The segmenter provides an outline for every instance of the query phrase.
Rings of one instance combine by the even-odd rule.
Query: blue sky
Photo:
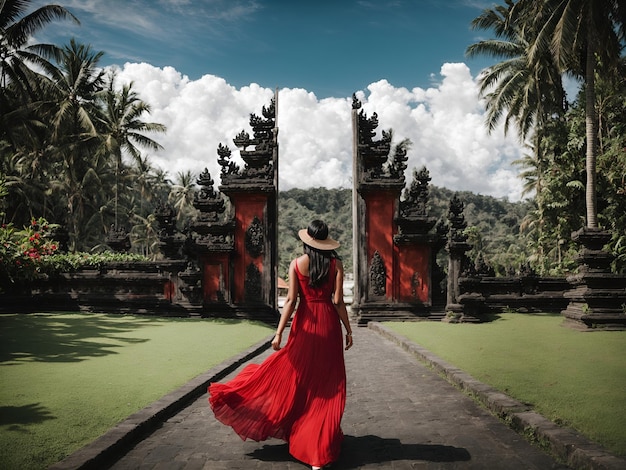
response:
[[[71,10],[81,21],[81,27],[66,23],[46,29],[43,39],[65,44],[72,37],[106,53],[102,65],[146,62],[159,67],[170,66],[195,80],[208,73],[220,76],[238,88],[252,83],[271,88],[305,88],[321,98],[347,96],[375,81],[386,78],[392,85],[404,87],[427,86],[445,62],[465,62],[474,74],[487,64],[486,60],[469,61],[465,56],[465,48],[485,32],[470,30],[470,23],[489,2],[474,0],[304,0],[55,0]]]
[[[506,136],[500,126],[489,134],[484,127],[485,108],[476,79],[481,69],[490,64],[489,60],[471,61],[464,56],[467,46],[485,37],[486,31],[471,31],[470,22],[492,3],[485,0],[313,0],[53,0],[71,10],[81,20],[81,27],[65,22],[48,27],[34,39],[38,42],[68,43],[71,37],[106,54],[100,65],[117,68],[118,84],[129,82],[153,111],[145,119],[167,125],[167,134],[151,136],[165,148],[148,156],[152,163],[167,171],[174,181],[179,172],[208,170],[219,181],[216,147],[221,143],[230,146],[235,158],[239,157],[231,139],[242,130],[249,130],[249,113],[259,113],[279,88],[279,188],[352,187],[351,95],[356,92],[367,115],[378,113],[379,131],[392,129],[398,140],[409,138],[413,144],[408,154],[406,178],[409,185],[413,170],[427,166],[434,186],[520,200],[522,183],[512,162],[525,152],[514,132]]]

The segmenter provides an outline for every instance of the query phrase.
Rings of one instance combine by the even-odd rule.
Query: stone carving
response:
[[[421,284],[421,280],[420,275],[418,272],[414,272],[414,273],[411,278],[411,290],[413,298],[418,298],[418,293],[417,291]]]
[[[206,168],[198,177],[197,184],[201,187],[194,195],[193,205],[199,212],[190,223],[187,230],[186,252],[191,255],[206,252],[215,252],[232,251],[234,247],[234,220],[221,221],[220,219],[225,210],[226,204],[222,194],[214,190],[214,181]]]
[[[174,259],[180,256],[180,249],[184,242],[184,236],[177,232],[176,223],[176,212],[172,206],[159,201],[155,210],[154,215],[159,225],[158,237],[159,239],[159,248],[161,252],[166,258]]]
[[[176,213],[173,207],[170,205],[159,200],[155,209],[154,214],[155,218],[159,224],[159,238],[163,235],[171,235],[175,233],[176,229]]]
[[[249,122],[253,132],[252,138],[244,129],[234,137],[233,142],[240,150],[240,155],[245,164],[242,170],[231,160],[231,152],[229,148],[220,143],[218,147],[219,163],[222,168],[221,174],[223,191],[240,187],[254,187],[262,190],[271,191],[274,183],[274,152],[276,148],[276,142],[277,130],[275,120],[275,100],[273,99],[268,107],[262,107],[262,117],[251,113]]]
[[[106,243],[113,251],[120,252],[127,252],[131,248],[131,244],[129,235],[124,227],[116,227],[112,224],[106,238]]]
[[[261,274],[258,268],[254,263],[250,263],[246,268],[245,289],[245,298],[247,302],[261,302],[262,298],[262,289]]]
[[[459,199],[457,195],[455,194],[450,202],[447,216],[449,223],[448,246],[451,243],[466,243],[469,236],[463,232],[467,226],[463,212],[464,208],[463,202]]]
[[[414,169],[413,174],[413,179],[409,187],[404,190],[404,199],[400,204],[400,212],[401,216],[406,217],[425,216],[428,212],[428,208],[429,192],[428,185],[431,180],[429,173],[425,166],[418,171]]]
[[[404,181],[404,173],[407,167],[406,163],[408,159],[407,155],[410,144],[410,140],[406,139],[396,145],[390,159],[389,163],[387,164],[386,171],[390,178]]]
[[[220,213],[221,215],[225,210],[225,204],[220,194],[215,191],[213,187],[214,182],[207,168],[198,176],[197,183],[200,187],[200,190],[194,194],[193,206],[201,212],[201,220],[204,222],[210,222],[217,221]]]
[[[358,121],[357,144],[358,157],[361,161],[362,167],[362,174],[358,175],[361,183],[374,182],[390,176],[385,174],[384,167],[388,159],[391,148],[392,131],[382,131],[382,138],[375,141],[376,131],[378,127],[378,116],[376,112],[369,118],[362,109],[357,116]],[[353,93],[353,109],[360,109],[361,103]],[[398,155],[398,162],[401,162],[405,155]]]
[[[188,262],[185,270],[178,273],[178,277],[182,282],[180,290],[185,297],[193,304],[202,304],[202,274],[198,267],[193,262]]]
[[[246,231],[245,240],[245,244],[247,252],[254,258],[259,257],[264,251],[264,230],[262,225],[259,219],[255,216],[253,220],[249,226]]]
[[[495,277],[495,271],[493,267],[487,263],[484,257],[482,251],[478,256],[475,263],[475,270],[477,275],[481,277]]]
[[[384,263],[380,254],[377,250],[371,260],[369,275],[370,281],[370,288],[373,295],[378,296],[385,296],[386,292],[386,271]]]
[[[238,175],[239,175],[240,169],[238,165],[235,162],[231,161],[232,152],[228,147],[220,143],[217,150],[218,156],[218,163],[221,167],[221,174],[222,184],[227,182]]]
[[[415,239],[420,239],[427,240],[434,245],[443,246],[436,241],[440,238],[440,234],[429,235],[430,231],[436,223],[436,219],[428,216],[428,207],[429,191],[428,186],[431,179],[428,171],[425,166],[419,171],[413,170],[413,179],[410,186],[404,190],[403,198],[399,204],[399,216],[396,221],[399,228],[399,234],[394,237],[395,243],[401,243],[408,240]]]

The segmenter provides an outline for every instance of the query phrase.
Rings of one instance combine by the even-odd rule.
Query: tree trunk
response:
[[[585,108],[586,122],[586,208],[587,228],[598,228],[597,215],[596,190],[596,164],[597,146],[598,128],[595,104],[595,49],[592,28],[588,28],[588,35],[586,59],[586,87],[585,92],[586,104]]]

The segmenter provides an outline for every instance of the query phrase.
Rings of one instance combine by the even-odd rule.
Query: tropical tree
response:
[[[55,68],[52,61],[59,57],[60,48],[50,44],[30,44],[31,37],[54,20],[68,19],[78,23],[77,19],[66,9],[57,5],[47,5],[32,10],[30,0],[2,0],[0,4],[0,110],[0,171],[5,174],[9,191],[7,207],[15,208],[20,205],[20,210],[11,210],[9,218],[22,226],[34,215],[33,210],[38,211],[37,217],[46,213],[48,199],[42,177],[43,173],[49,169],[50,161],[46,144],[47,127],[38,112],[36,103],[41,102],[43,94],[42,87],[46,80],[45,73]]]
[[[193,205],[194,196],[196,192],[195,175],[190,171],[181,171],[176,174],[176,176],[167,201],[172,205],[176,212],[179,225],[184,225],[184,222],[190,218],[195,209]]]
[[[490,132],[496,128],[504,116],[504,134],[515,124],[519,138],[523,142],[533,134],[533,143],[526,146],[534,152],[515,162],[525,168],[520,177],[525,180],[524,195],[535,193],[537,205],[532,222],[521,227],[532,227],[536,237],[538,252],[536,258],[542,259],[545,249],[546,235],[543,230],[546,224],[543,199],[541,195],[545,169],[548,165],[547,157],[544,153],[544,140],[550,123],[561,118],[566,110],[566,101],[560,72],[548,50],[534,61],[528,54],[537,31],[522,22],[513,0],[507,0],[506,5],[486,9],[471,23],[474,29],[492,30],[497,38],[480,41],[467,47],[467,56],[485,55],[504,60],[482,71],[479,78],[480,92],[487,102],[486,126]]]
[[[59,195],[65,198],[71,240],[69,248],[74,249],[88,242],[84,234],[87,227],[86,222],[97,223],[93,212],[98,212],[102,223],[100,209],[106,196],[102,191],[104,176],[112,177],[106,158],[97,150],[101,140],[97,127],[102,114],[98,106],[97,98],[104,85],[104,71],[98,67],[98,63],[104,52],[93,52],[90,46],[81,44],[72,39],[69,44],[62,48],[60,60],[50,79],[47,89],[48,102],[44,105],[50,125],[50,143],[55,149],[58,166],[53,187]]]
[[[548,51],[553,57],[561,72],[578,76],[584,80],[585,100],[586,174],[586,227],[597,228],[596,165],[598,146],[598,122],[596,106],[596,72],[601,71],[605,74],[612,74],[620,58],[626,24],[626,2],[622,0],[546,0],[539,2],[532,0],[520,0],[512,6],[513,14],[534,32],[534,39],[528,52],[529,62],[538,64]]]
[[[515,123],[520,139],[525,140],[533,130],[541,129],[543,125],[555,116],[564,114],[565,95],[560,73],[549,53],[530,61],[529,51],[534,35],[534,30],[521,23],[516,15],[513,1],[507,0],[507,7],[501,6],[485,9],[480,16],[472,21],[472,27],[476,29],[493,30],[497,38],[483,40],[469,46],[466,53],[469,57],[482,55],[504,60],[482,71],[479,78],[480,92],[486,99],[487,114],[486,124],[490,132],[495,129],[504,115],[504,133]]]
[[[48,59],[59,57],[60,50],[57,46],[49,44],[28,44],[29,39],[49,23],[58,19],[70,19],[79,24],[78,19],[62,6],[56,5],[45,5],[26,15],[28,8],[33,2],[29,0],[1,0],[0,5],[0,88],[5,91],[9,85],[14,85],[18,90],[27,91],[32,81],[33,76],[30,67],[34,65],[46,71],[55,69]]]
[[[100,120],[100,127],[99,131],[103,142],[102,151],[114,160],[115,170],[115,229],[118,225],[119,179],[121,170],[123,166],[123,156],[128,154],[137,164],[144,164],[139,146],[155,150],[163,148],[159,143],[144,135],[147,132],[166,132],[166,127],[162,124],[151,122],[146,122],[141,119],[145,114],[149,114],[151,109],[149,105],[141,100],[138,95],[133,89],[133,83],[125,84],[119,91],[115,89],[115,76],[113,72],[108,79],[108,85],[102,93],[103,109]]]

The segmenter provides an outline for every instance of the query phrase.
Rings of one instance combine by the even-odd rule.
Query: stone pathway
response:
[[[331,469],[497,469],[518,470],[570,468],[559,463],[537,447],[533,446],[469,397],[387,337],[369,328],[354,328],[355,345],[346,355],[348,394],[346,410],[342,424],[345,438],[340,459]],[[285,442],[274,440],[264,442],[242,441],[231,429],[215,421],[204,394],[170,419],[131,449],[109,468],[116,470],[141,469],[149,470],[202,469],[210,470],[231,469],[304,469],[308,467],[290,457]],[[253,361],[260,361],[271,352],[267,351]]]

